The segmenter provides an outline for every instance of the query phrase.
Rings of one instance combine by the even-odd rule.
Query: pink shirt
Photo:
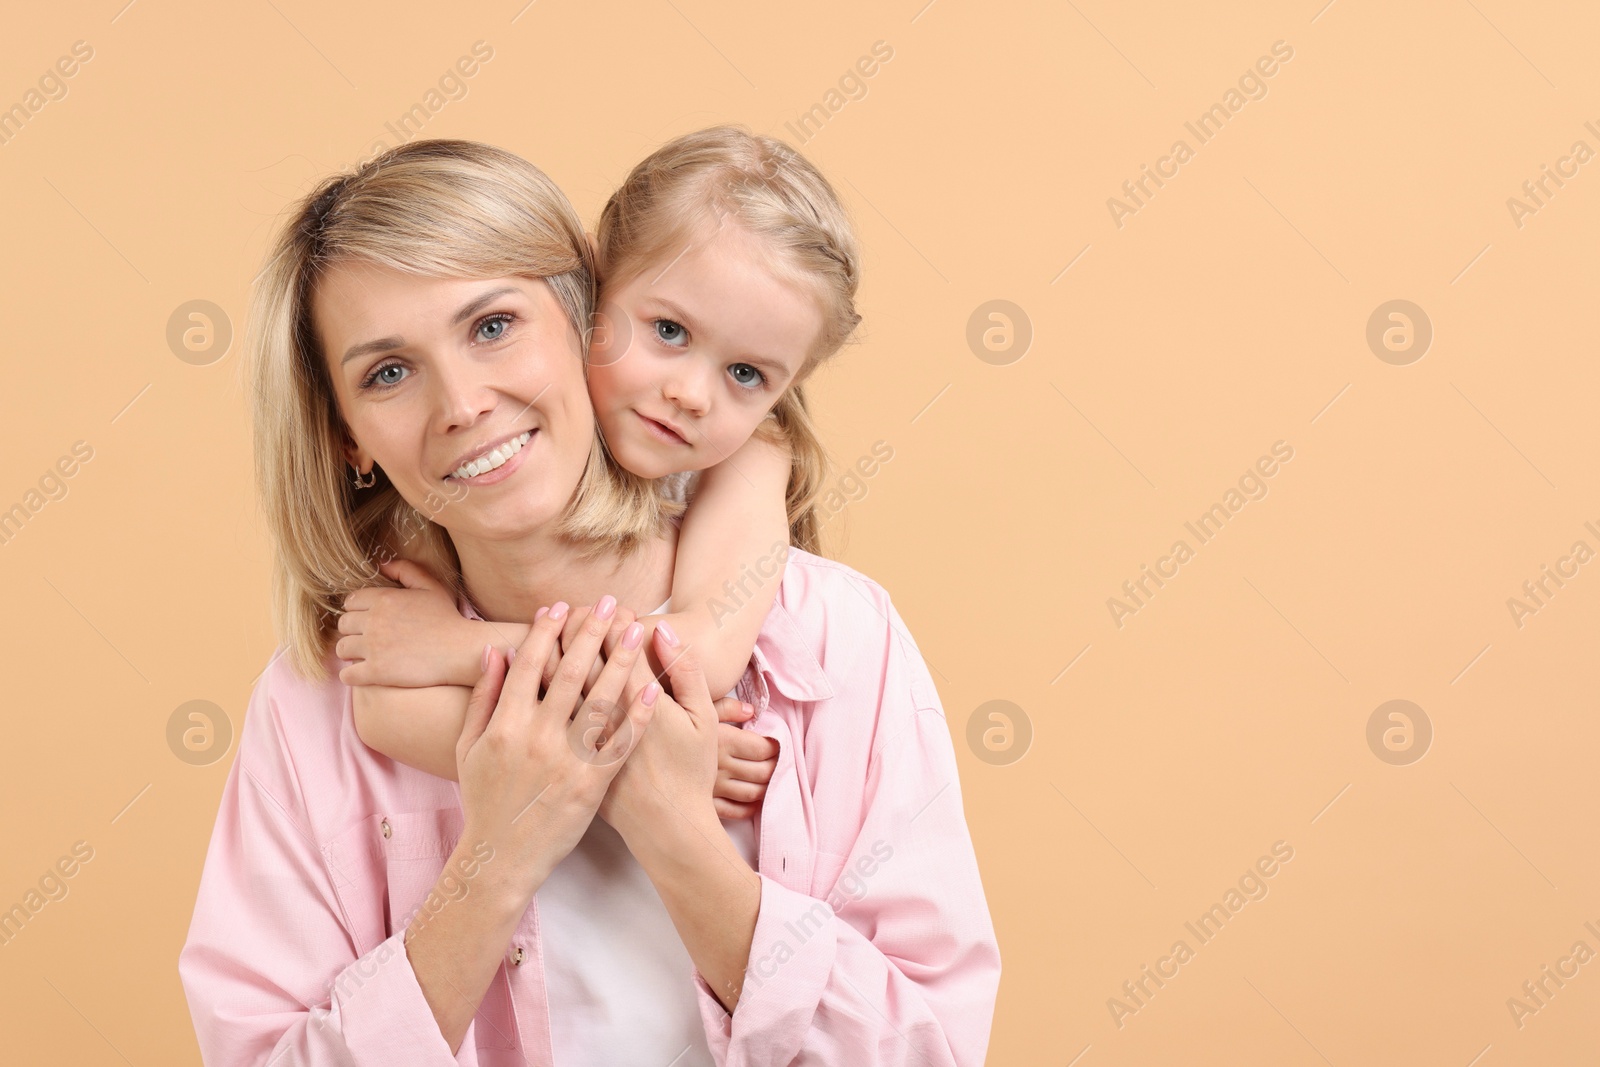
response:
[[[708,1045],[718,1065],[978,1065],[985,1057],[1000,972],[999,954],[965,818],[950,733],[926,665],[884,589],[845,565],[791,549],[776,603],[765,621],[738,694],[759,710],[747,727],[779,741],[780,755],[758,818],[760,905],[740,1003],[730,1016],[692,965],[682,980],[693,984]],[[360,743],[332,652],[329,681],[307,682],[277,657],[253,692],[204,866],[194,915],[178,967],[208,1067],[250,1064],[297,1065],[554,1067],[536,898],[521,920],[457,1055],[451,1055],[416,980],[402,942],[406,918],[432,888],[464,827],[457,784],[381,757]]]

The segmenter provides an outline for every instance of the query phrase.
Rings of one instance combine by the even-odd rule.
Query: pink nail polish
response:
[[[630,650],[637,648],[642,641],[643,626],[639,623],[634,621],[625,632],[623,639],[623,647]]]
[[[656,631],[670,647],[676,647],[679,643],[678,637],[666,621],[662,620],[657,622],[656,627]]]
[[[557,621],[564,619],[568,611],[568,604],[563,601],[559,601],[549,610],[549,617]]]
[[[647,706],[653,706],[662,689],[657,682],[652,682],[644,690],[641,698],[643,703]]]
[[[609,594],[602,597],[594,609],[595,616],[600,619],[609,619],[613,614],[617,603],[615,598]]]
[[[486,644],[483,652],[480,670],[487,670],[489,663],[492,645]]]
[[[515,660],[517,653],[517,648],[513,646],[507,651],[507,658],[508,666]]]
[[[549,612],[550,608],[546,606],[547,607],[541,607],[536,613],[535,620],[536,622],[543,618],[543,616]]]

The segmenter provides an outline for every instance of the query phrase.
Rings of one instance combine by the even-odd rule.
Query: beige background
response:
[[[817,406],[841,468],[885,440],[895,452],[833,524],[850,535],[839,556],[888,587],[936,673],[1005,962],[990,1059],[999,1064],[1567,1064],[1594,1062],[1600,962],[1591,962],[1518,1027],[1506,1002],[1600,927],[1593,625],[1600,607],[1600,564],[1590,563],[1519,627],[1506,602],[1600,525],[1592,237],[1600,212],[1600,162],[1590,162],[1518,227],[1506,202],[1600,125],[1592,8],[1479,0],[1393,5],[1348,0],[1145,8],[1089,0],[1055,6],[914,0],[759,12],[711,0],[405,6],[107,1],[13,13],[0,40],[0,107],[18,101],[79,40],[94,54],[0,151],[6,345],[0,509],[19,502],[78,440],[94,455],[0,552],[7,713],[0,755],[0,908],[10,908],[80,839],[95,856],[0,954],[0,1038],[10,1062],[171,1064],[199,1062],[175,967],[228,761],[191,767],[168,750],[167,720],[184,701],[211,700],[236,722],[275,643],[267,613],[267,549],[254,506],[238,344],[209,366],[180,361],[166,342],[167,319],[187,300],[212,300],[237,327],[275,215],[322,174],[356,161],[480,39],[494,54],[421,133],[491,140],[528,156],[560,182],[588,221],[632,162],[675,133],[727,119],[782,136],[879,40],[894,54],[804,145],[853,209],[866,245],[865,338],[820,379]],[[1368,317],[1395,298],[1422,307],[1435,335],[1420,361],[1392,366],[1368,349]],[[1393,766],[1368,747],[1368,717],[1391,698],[1420,705],[1434,732],[1424,759]],[[1280,840],[1295,853],[1213,941],[1202,946],[1185,929]],[[1295,453],[1208,545],[1184,530],[1280,439]],[[1279,40],[1294,54],[1208,144],[1184,130]],[[980,359],[965,339],[973,311],[996,298],[1019,306],[1031,324],[1032,346]],[[1119,629],[1106,602],[1183,537],[1196,554]],[[1183,937],[1195,955],[1119,1029],[1106,1002]],[[1195,153],[1120,229],[1106,203],[1182,137]],[[1010,752],[968,745],[969,717],[991,699],[1016,704]]]

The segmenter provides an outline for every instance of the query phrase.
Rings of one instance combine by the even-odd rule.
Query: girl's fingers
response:
[[[729,758],[719,760],[719,775],[764,786],[769,783],[776,767],[776,760],[758,761],[748,761]]]
[[[363,632],[364,622],[364,612],[359,610],[348,610],[339,616],[337,627],[338,632],[342,634],[359,634]]]
[[[750,803],[759,802],[766,790],[766,785],[746,782],[719,776],[714,788],[714,798],[720,798],[737,803]]]
[[[339,659],[358,661],[367,658],[366,642],[363,635],[349,635],[339,639],[334,646],[334,650]]]
[[[754,711],[752,706],[736,697],[731,696],[718,699],[715,703],[719,722],[726,723],[740,723],[748,720],[753,717]]]
[[[740,804],[727,801],[717,797],[713,797],[714,808],[719,818],[725,820],[751,819],[759,809],[759,804]]]
[[[398,558],[379,564],[379,571],[386,576],[401,583],[405,588],[414,589],[444,590],[444,586],[427,569],[412,561]]]
[[[772,738],[727,724],[719,724],[718,733],[719,751],[724,751],[739,760],[761,762],[774,760],[778,753],[779,747],[778,742]]]

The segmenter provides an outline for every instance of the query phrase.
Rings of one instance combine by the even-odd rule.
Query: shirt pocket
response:
[[[372,814],[351,827],[327,848],[329,866],[346,915],[356,924],[355,935],[359,951],[365,953],[402,928],[425,906],[462,834],[465,819],[459,806],[413,812]],[[475,1018],[473,1037],[476,1048],[513,1049],[516,1044],[507,1031],[515,1026],[508,981],[503,965],[486,991]],[[452,881],[435,899],[431,907],[442,907],[471,893],[471,879],[456,869]]]
[[[459,807],[403,813],[375,813],[364,818],[331,841],[325,851],[330,874],[360,951],[368,951],[404,924],[433,887],[461,833],[462,815]]]

